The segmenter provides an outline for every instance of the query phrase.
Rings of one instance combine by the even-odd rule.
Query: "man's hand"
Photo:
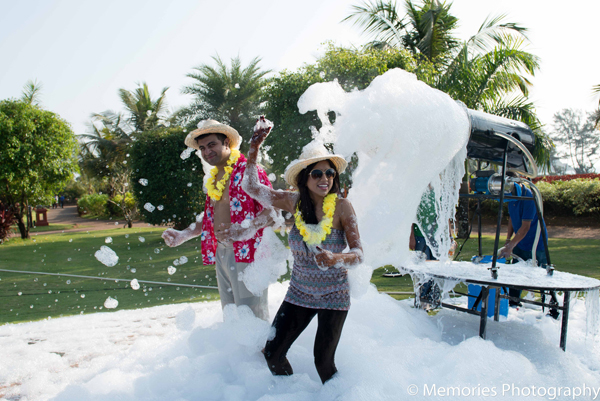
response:
[[[502,258],[506,258],[510,257],[514,248],[514,246],[509,243],[508,243],[499,251],[498,258],[498,259]]]
[[[170,247],[175,247],[179,245],[183,242],[183,239],[180,231],[175,230],[170,228],[170,229],[165,230],[162,235],[162,237],[164,240],[166,245]]]

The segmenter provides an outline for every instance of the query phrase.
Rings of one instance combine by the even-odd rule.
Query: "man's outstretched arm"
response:
[[[197,218],[195,223],[193,223],[187,228],[183,230],[179,231],[171,228],[164,231],[162,235],[166,245],[170,247],[174,247],[178,246],[187,241],[198,236],[202,234],[202,219],[204,214],[200,214]]]

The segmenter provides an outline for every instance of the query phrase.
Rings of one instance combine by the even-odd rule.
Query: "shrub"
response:
[[[73,201],[80,198],[85,195],[86,191],[85,185],[80,181],[72,180],[67,184],[63,190],[59,192],[64,195],[67,200]]]
[[[109,201],[109,205],[111,204],[117,208],[119,212],[119,217],[124,217],[126,220],[129,228],[131,228],[134,220],[138,215],[138,210],[137,203],[132,193],[128,191],[124,194],[117,194]]]
[[[124,200],[124,206],[129,209],[134,209],[136,205],[136,201],[131,192],[126,192]],[[120,204],[123,200],[123,196],[119,194],[113,197],[113,201],[118,204]]]
[[[568,181],[554,181],[551,183],[543,182],[539,182],[537,186],[542,194],[544,201],[544,207],[554,212],[562,215],[591,216],[600,216],[600,178],[591,179],[578,178]]]
[[[545,217],[570,217],[579,216],[600,217],[600,179],[575,178],[568,180],[551,180],[550,182],[540,181],[535,184],[540,191],[543,201]],[[499,202],[494,200],[484,200],[482,203],[482,214],[487,217],[496,217],[498,212]],[[470,200],[470,210],[475,212],[476,206],[476,200]],[[507,216],[507,208],[505,204],[503,215]]]
[[[14,230],[12,228],[14,217],[14,213],[10,210],[4,210],[0,212],[0,244],[2,244]]]
[[[195,221],[195,216],[203,211],[205,196],[203,189],[203,172],[200,159],[193,153],[188,158],[182,159],[181,154],[186,148],[184,141],[187,134],[182,128],[177,127],[166,129],[162,128],[141,134],[130,149],[131,158],[133,194],[140,207],[140,213],[145,221],[150,224],[165,225],[173,223],[176,230],[185,228]]]
[[[82,209],[86,213],[91,215],[100,216],[107,216],[107,211],[106,207],[108,200],[108,195],[104,194],[93,194],[84,196],[78,200],[78,207]]]

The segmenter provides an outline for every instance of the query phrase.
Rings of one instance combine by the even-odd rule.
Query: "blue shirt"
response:
[[[515,246],[523,250],[531,251],[534,243],[538,222],[537,210],[533,200],[520,200],[518,201],[508,202],[508,209],[515,235],[518,232],[522,225],[522,221],[531,221],[530,228],[526,236]],[[540,233],[537,249],[538,252],[545,249],[542,237],[542,233]],[[521,196],[532,197],[532,191],[526,188]],[[547,238],[549,237],[544,223],[543,228]]]

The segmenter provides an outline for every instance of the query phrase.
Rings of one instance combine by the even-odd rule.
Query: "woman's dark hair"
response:
[[[301,212],[304,222],[308,224],[318,224],[318,222],[315,211],[315,206],[310,196],[310,192],[307,186],[307,183],[310,176],[310,173],[314,168],[318,162],[315,162],[304,169],[297,175],[297,184],[300,196],[296,205]],[[331,160],[327,159],[330,167],[337,171],[333,181],[333,185],[328,194],[334,193],[338,193],[340,188],[339,173]]]

